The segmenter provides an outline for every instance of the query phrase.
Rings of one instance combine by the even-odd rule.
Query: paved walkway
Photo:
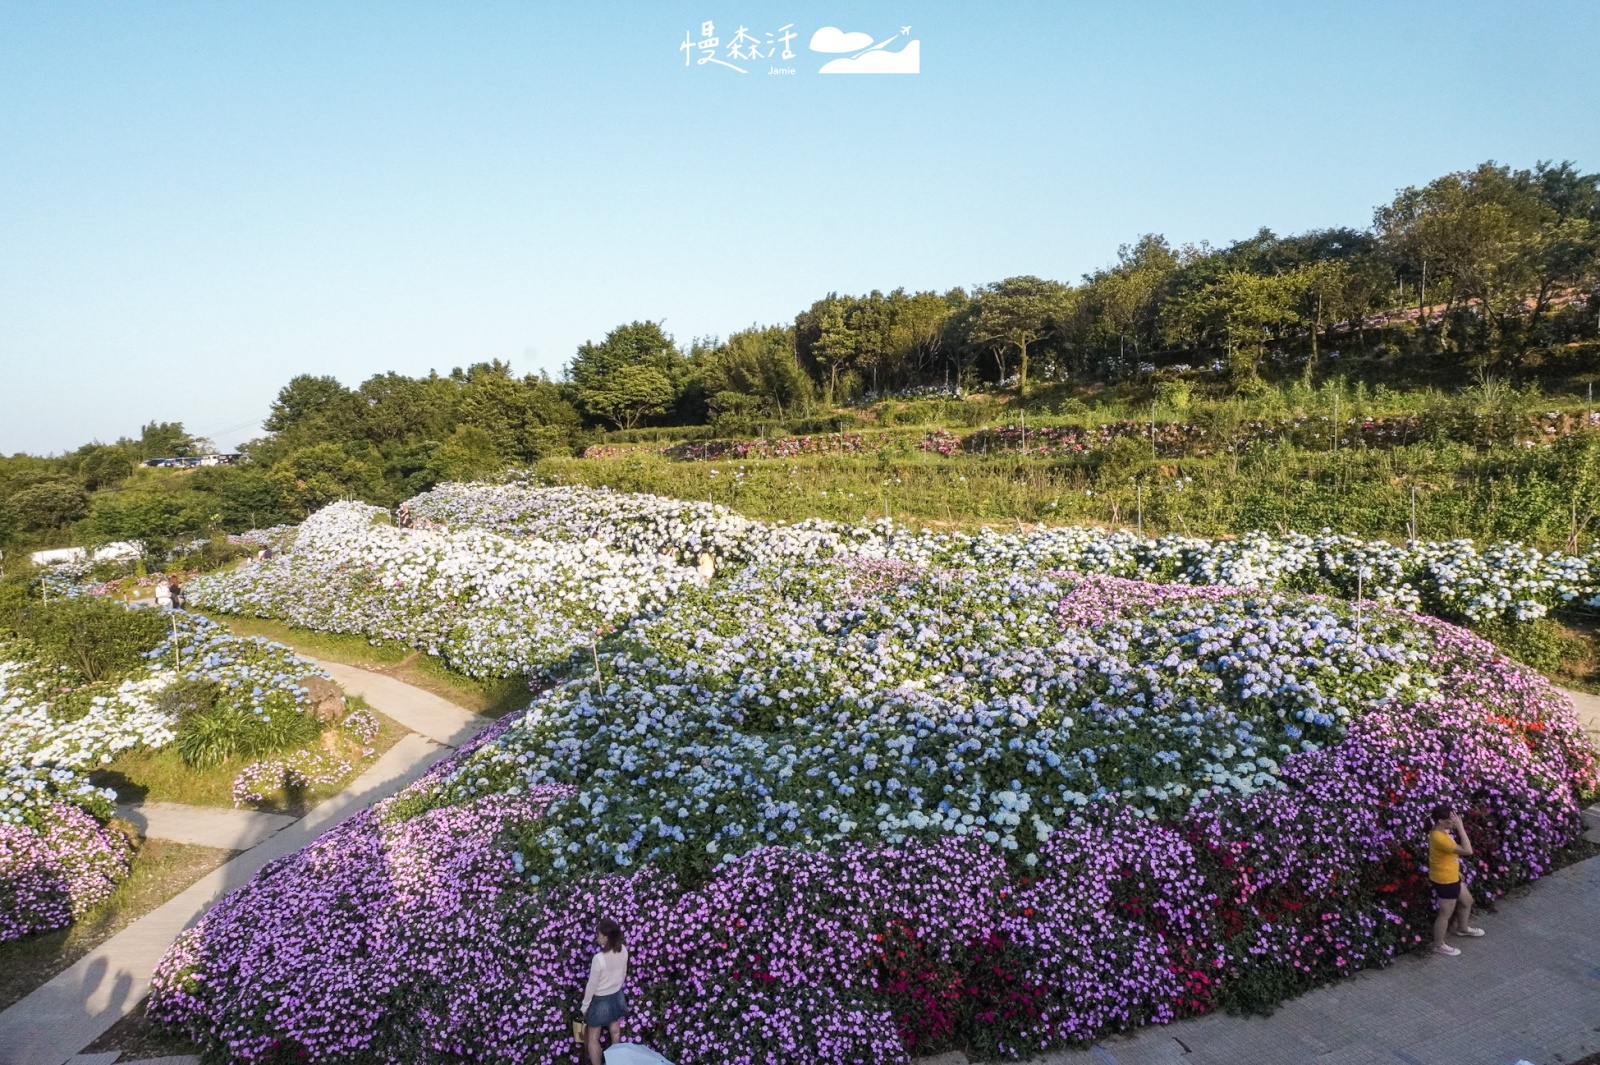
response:
[[[1584,693],[1558,688],[1571,702],[1581,723],[1585,729],[1595,747],[1600,748],[1600,696],[1591,695]]]
[[[327,671],[347,693],[361,696],[389,717],[413,732],[448,746],[458,747],[488,721],[482,716],[468,711],[443,698],[389,676],[334,662],[307,659]]]
[[[344,791],[314,808],[306,817],[273,831],[258,843],[106,941],[62,973],[0,1013],[0,1065],[63,1065],[133,1009],[147,994],[153,968],[178,935],[229,892],[243,885],[268,862],[303,848],[323,832],[417,779],[455,745],[414,734],[405,736]],[[348,676],[355,690],[366,696],[376,709],[406,725],[408,718],[426,722],[437,732],[450,717],[436,712],[442,699],[393,679],[338,665],[340,684]],[[448,734],[459,743],[489,720],[445,704],[464,719]],[[469,722],[476,727],[463,732],[462,726]]]
[[[117,805],[116,814],[133,825],[146,837],[237,851],[248,850],[296,821],[295,817],[249,810],[196,806],[176,803],[156,802]]]

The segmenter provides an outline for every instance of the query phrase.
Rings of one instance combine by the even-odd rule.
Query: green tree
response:
[[[204,495],[203,509],[216,517],[222,528],[230,532],[239,532],[289,522],[293,516],[286,504],[279,486],[269,479],[267,472],[254,464],[240,466],[207,468],[196,471],[189,481],[196,494]]]
[[[435,481],[465,481],[482,480],[504,471],[506,462],[499,452],[491,435],[483,429],[472,425],[461,425],[431,455],[429,469]]]
[[[55,531],[84,517],[88,511],[88,495],[80,485],[66,478],[54,478],[25,485],[12,492],[7,499],[8,506],[17,516],[26,531]]]
[[[782,418],[808,408],[812,400],[812,384],[796,359],[792,329],[780,326],[752,327],[729,335],[726,341],[696,353],[702,384],[711,399],[712,411],[720,417],[770,415]]]
[[[1053,321],[1065,319],[1071,312],[1071,290],[1062,283],[1025,275],[1006,279],[981,290],[975,300],[976,311],[970,328],[973,342],[990,348],[994,352],[1002,383],[1007,378],[1008,354],[1017,356],[1019,392],[1026,394],[1028,381],[1030,345],[1044,336]]]
[[[125,448],[117,445],[93,445],[82,449],[78,458],[77,471],[87,488],[92,491],[119,486],[133,474],[134,461]]]
[[[636,321],[613,329],[601,343],[585,342],[566,369],[580,408],[592,416],[609,421],[619,428],[635,428],[646,418],[664,413],[687,378],[687,365],[681,353],[657,323]]]
[[[135,453],[140,461],[163,457],[191,457],[209,452],[212,448],[209,441],[189,434],[180,422],[152,422],[143,425],[139,441],[119,441],[119,445]]]
[[[267,476],[277,489],[289,510],[297,519],[332,501],[345,498],[375,498],[381,495],[378,472],[370,465],[352,456],[337,444],[321,443],[298,449],[274,465]]]
[[[87,525],[90,535],[101,541],[137,540],[153,546],[200,534],[210,525],[210,516],[204,512],[204,500],[189,492],[135,491],[99,495],[94,499]]]
[[[459,416],[462,423],[481,429],[490,436],[502,469],[507,462],[527,463],[569,449],[571,433],[578,428],[580,417],[554,383],[539,377],[513,378],[507,365],[496,363],[475,365],[470,371],[459,401]]]

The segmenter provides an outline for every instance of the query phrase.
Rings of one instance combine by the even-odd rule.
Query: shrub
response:
[[[89,815],[69,805],[57,804],[47,811],[38,827],[0,823],[0,942],[64,926],[107,898],[128,872],[131,847],[121,835],[104,827]]]
[[[180,756],[186,764],[199,768],[209,768],[236,757],[256,757],[288,750],[315,741],[321,731],[321,724],[315,716],[304,712],[295,701],[283,692],[272,692],[255,707],[224,700],[180,722],[176,743]]]
[[[46,603],[31,601],[11,615],[12,634],[28,640],[40,654],[57,663],[69,667],[86,682],[95,682],[129,674],[145,666],[145,655],[169,635],[168,619],[161,613],[148,610],[129,610],[116,603],[79,597]]]

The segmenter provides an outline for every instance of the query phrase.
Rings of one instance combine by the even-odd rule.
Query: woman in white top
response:
[[[163,609],[169,609],[174,607],[170,583],[164,575],[157,582],[155,586],[155,599],[157,606]]]
[[[616,1045],[620,1036],[620,1021],[627,1015],[627,1005],[623,987],[627,974],[628,956],[620,926],[609,918],[603,918],[597,923],[596,938],[601,950],[594,955],[583,999],[583,1011],[590,1065],[604,1065],[600,1042],[601,1028],[609,1028],[609,1044]]]

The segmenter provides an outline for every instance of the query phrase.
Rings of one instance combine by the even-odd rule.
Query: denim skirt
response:
[[[627,1006],[625,994],[621,989],[611,994],[592,998],[585,1014],[584,1020],[587,1025],[601,1027],[623,1019],[627,1013]]]

